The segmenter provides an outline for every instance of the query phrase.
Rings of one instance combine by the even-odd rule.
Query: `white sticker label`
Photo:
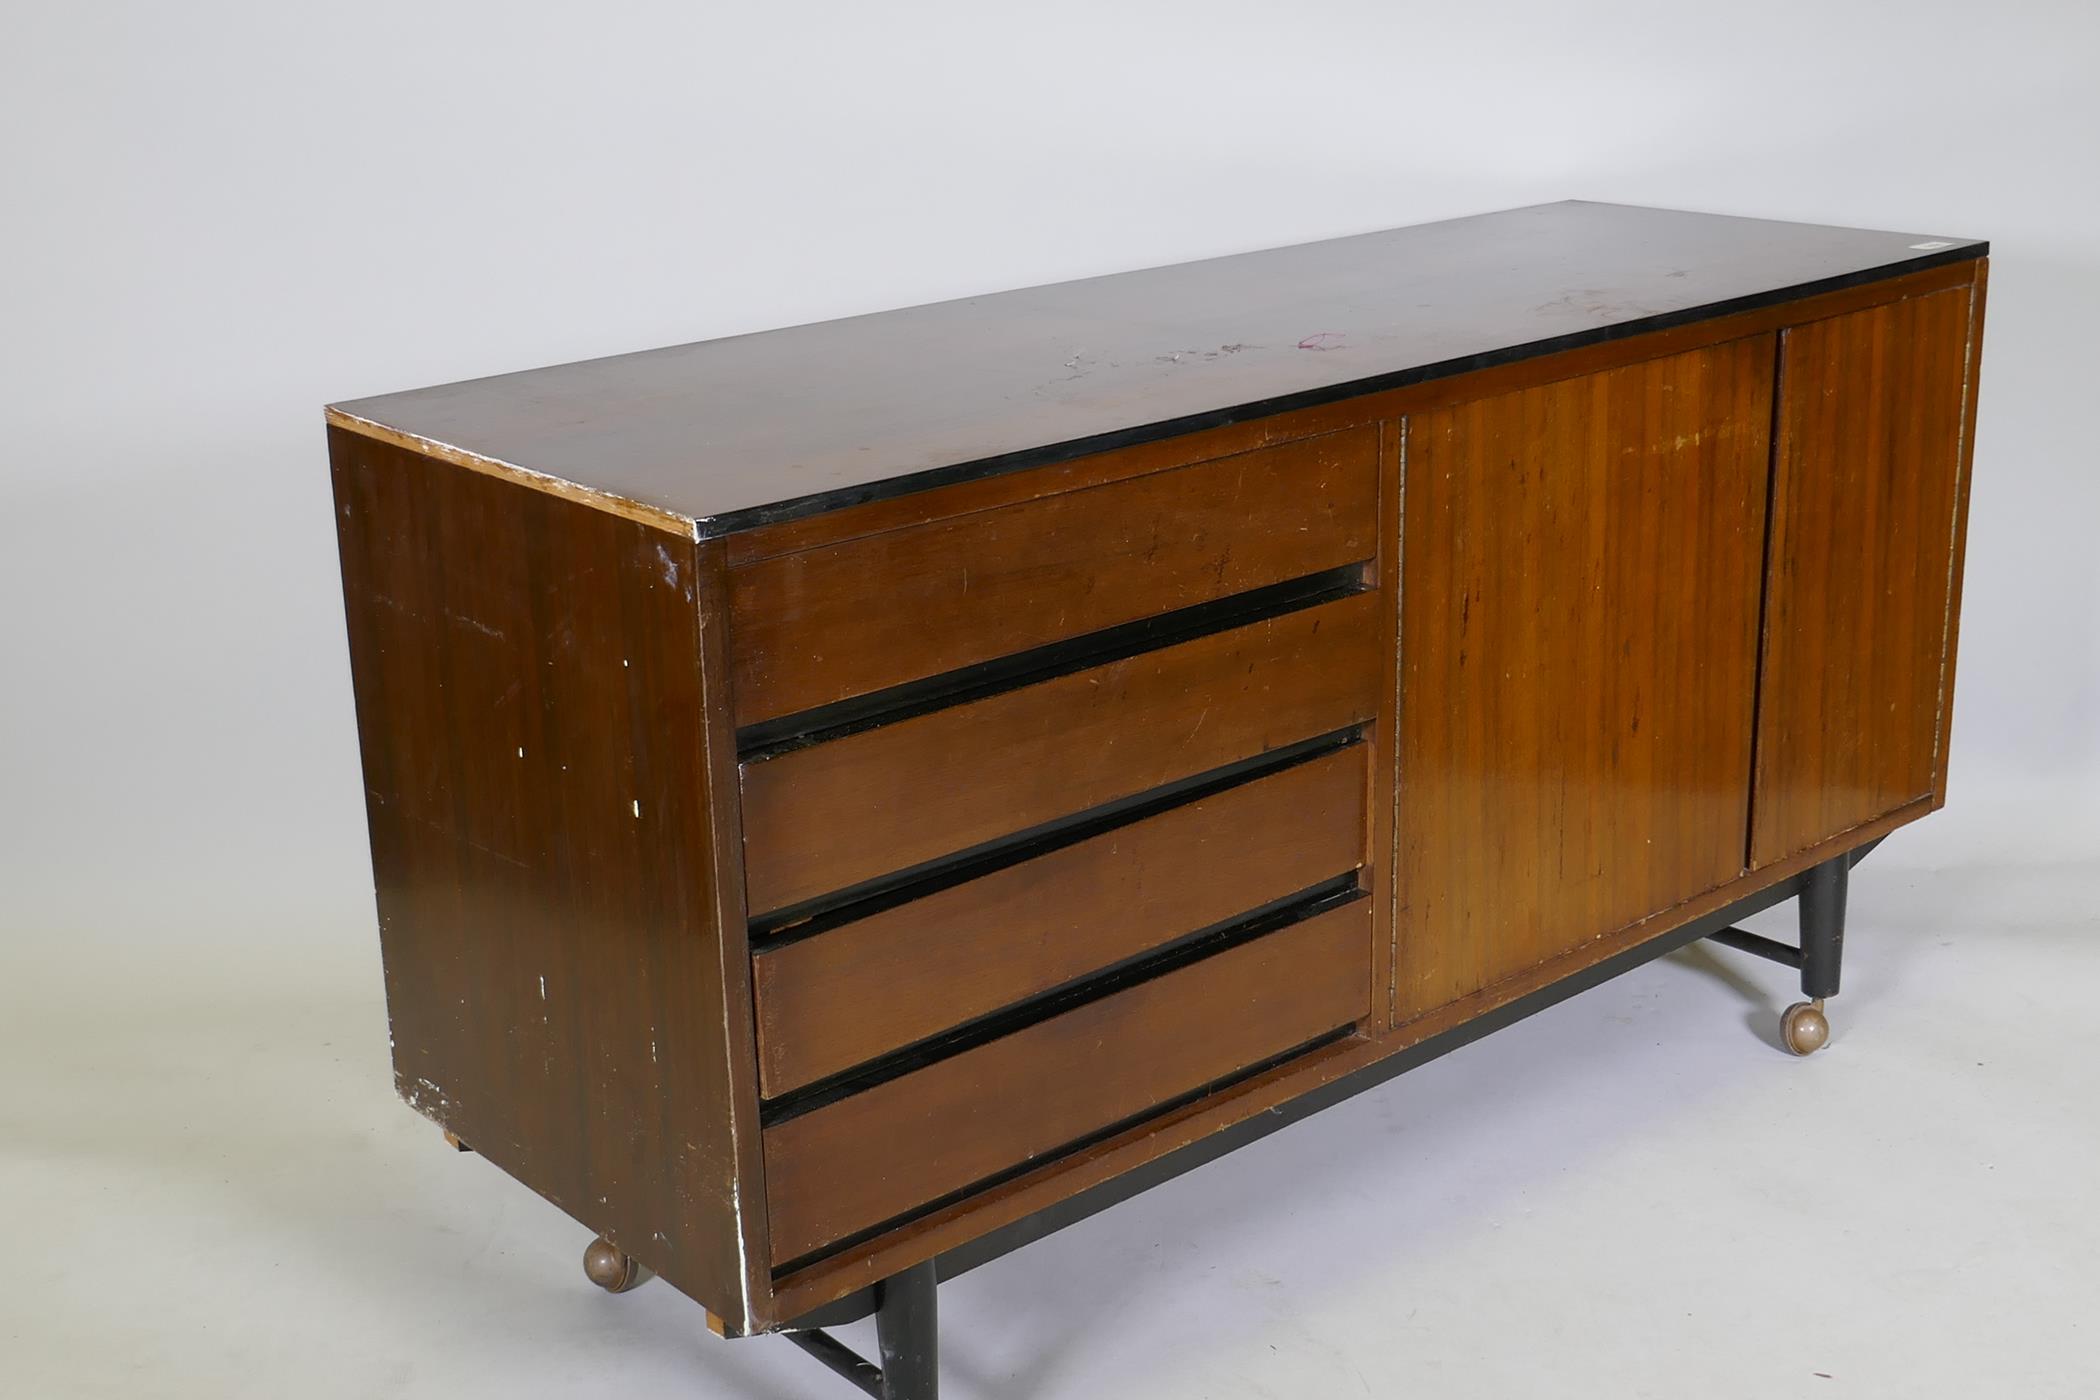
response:
[[[1953,246],[1953,242],[1946,240],[1932,240],[1909,245],[1911,250],[1928,251],[1937,250]]]

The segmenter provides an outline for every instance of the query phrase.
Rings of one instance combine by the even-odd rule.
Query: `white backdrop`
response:
[[[23,1395],[350,1399],[603,1392],[809,1396],[827,1382],[784,1344],[704,1346],[691,1305],[661,1287],[619,1301],[579,1295],[580,1226],[462,1157],[392,1101],[320,412],[325,400],[1570,196],[1988,238],[1995,243],[1948,812],[1896,837],[1861,875],[1837,1046],[1800,1065],[1770,1048],[1784,971],[1696,950],[1664,961],[942,1290],[956,1395],[1698,1395],[1847,1394],[2091,1394],[2086,1328],[2100,1300],[2090,1162],[2100,1153],[2100,923],[2100,469],[2092,446],[2100,272],[2100,11],[2090,0],[1488,3],[710,4],[194,3],[12,5],[0,21],[0,1199],[19,1206],[0,1283],[0,1348]]]
[[[0,918],[97,938],[159,937],[175,910],[275,940],[337,933],[369,916],[369,889],[319,416],[323,401],[491,372],[1570,196],[1991,238],[1995,249],[1948,815],[1888,851],[1938,861],[2065,858],[2100,847],[2100,482],[2089,424],[2100,308],[2100,8],[2083,3],[1474,4],[1115,4],[1049,7],[402,4],[77,5],[18,9],[0,46],[0,420]]]

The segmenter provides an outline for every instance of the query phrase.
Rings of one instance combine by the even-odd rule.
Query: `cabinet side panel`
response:
[[[1970,326],[1971,290],[1958,288],[1790,328],[1784,334],[1751,862],[1761,866],[1934,793],[1936,784]]]
[[[723,916],[741,893],[720,888],[702,670],[705,561],[690,539],[334,429],[331,446],[348,627],[397,1085],[407,1102],[733,1324],[749,1321],[747,1257],[764,1257],[741,1233],[739,1198],[756,1208],[762,1192],[740,1178],[738,1063],[751,1057],[741,920]]]
[[[1747,826],[1756,636],[1767,483],[1773,338],[1761,336],[1420,414],[1409,420],[1402,602],[1396,1020],[1424,1015],[1714,889],[1740,874]]]

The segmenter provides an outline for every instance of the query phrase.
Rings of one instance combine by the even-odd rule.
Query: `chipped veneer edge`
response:
[[[728,1184],[732,1234],[739,1270],[738,1306],[741,1335],[751,1335],[765,1329],[759,1318],[761,1294],[769,1294],[771,1279],[749,1249],[754,1223],[748,1216],[743,1191],[742,1132],[734,1070],[725,1106],[732,1161]],[[702,714],[728,714],[734,709],[728,695],[716,693],[727,681],[712,674],[706,659],[709,644],[707,628],[721,624],[705,605],[695,608],[697,674]],[[702,770],[711,784],[716,770],[716,733],[711,723],[700,724]],[[710,864],[715,890],[726,888],[719,845],[710,839],[703,858]],[[741,870],[729,872],[729,879],[738,889],[736,916],[726,921],[743,933]],[[694,532],[695,593],[704,587],[697,523],[687,522]],[[740,947],[731,961],[749,975],[749,945]],[[753,1170],[763,1173],[763,1149],[752,1143]],[[727,965],[723,969],[725,989],[734,983]],[[766,1225],[762,1202],[755,1226]],[[710,1326],[712,1330],[717,1316],[709,1309]]]
[[[1979,299],[1985,292],[1983,265],[1979,259],[1978,271],[1967,286],[1968,302],[1963,354],[1963,379],[1960,399],[1953,500],[1948,539],[1948,558],[1943,608],[1941,649],[1932,755],[1935,783],[1944,799],[1945,781],[1938,768],[1948,740],[1948,713],[1951,690],[1949,672],[1956,614],[1956,569],[1961,556],[1964,492],[1972,468],[1973,430],[1970,415],[1978,365]]]
[[[557,476],[493,458],[370,420],[333,405],[324,409],[327,423],[365,437],[584,505],[691,540],[699,539],[699,528],[694,518],[577,483]]]

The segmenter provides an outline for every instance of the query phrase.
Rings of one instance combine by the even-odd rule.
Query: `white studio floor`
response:
[[[944,1395],[1038,1400],[1097,1397],[1773,1397],[2094,1396],[2100,1384],[2100,867],[1930,873],[1876,857],[1855,872],[1847,971],[1831,1049],[1800,1062],[1776,1049],[1776,1012],[1794,997],[1787,970],[1704,944],[1675,954],[942,1288]],[[585,1231],[474,1156],[456,1156],[391,1093],[375,943],[367,923],[270,947],[131,937],[109,948],[24,942],[29,972],[0,984],[0,1194],[12,1220],[0,1298],[0,1394],[21,1399],[653,1396],[845,1399],[852,1392],[783,1340],[716,1341],[694,1307],[660,1283],[610,1298],[581,1277]],[[1791,905],[1753,923],[1790,934]]]

